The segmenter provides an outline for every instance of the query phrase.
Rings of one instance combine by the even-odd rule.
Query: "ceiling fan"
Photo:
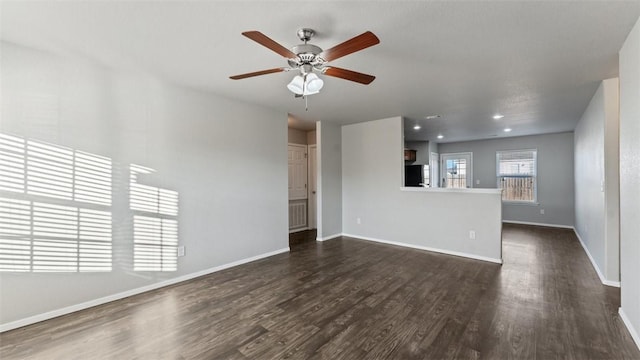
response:
[[[257,76],[287,71],[298,70],[299,72],[287,86],[290,91],[294,93],[296,97],[304,97],[318,93],[323,86],[323,80],[317,76],[316,72],[325,75],[352,81],[366,85],[371,83],[376,78],[374,76],[336,67],[326,64],[329,62],[377,44],[381,41],[373,33],[369,31],[350,39],[327,50],[308,43],[315,33],[314,29],[302,28],[297,31],[298,38],[305,43],[293,47],[291,51],[258,31],[249,31],[241,33],[246,37],[285,57],[288,62],[289,67],[280,67],[232,76],[229,78],[236,80]]]

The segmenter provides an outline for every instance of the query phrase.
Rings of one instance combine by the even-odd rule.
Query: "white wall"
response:
[[[430,141],[429,143],[428,141],[428,152],[431,153],[439,153],[439,144],[434,141]]]
[[[618,234],[619,224],[618,190],[619,178],[617,169],[618,163],[618,106],[619,102],[618,91],[618,78],[603,81],[594,95],[574,131],[574,152],[575,164],[574,168],[575,188],[575,229],[584,246],[595,263],[594,265],[604,283],[616,286],[619,281],[619,238]]]
[[[620,163],[619,152],[619,78],[609,79],[604,81],[605,91],[605,145],[604,154],[605,166],[604,170],[605,178],[605,226],[606,258],[607,262],[605,272],[605,278],[609,281],[615,281],[619,286],[620,272],[620,182],[619,163]]]
[[[1,43],[1,80],[2,102],[0,132],[41,140],[112,158],[114,166],[113,245],[113,271],[105,273],[0,273],[0,324],[6,328],[30,317],[165,281],[262,254],[288,250],[287,221],[287,116],[264,108],[221,98],[211,94],[172,86],[140,73],[116,72],[80,58],[63,57],[11,44]],[[132,230],[127,196],[128,166],[132,163],[154,168],[157,174],[148,178],[154,185],[179,191],[179,244],[186,246],[186,256],[178,258],[178,270],[174,272],[134,272],[132,265]]]
[[[439,151],[441,155],[446,153],[473,152],[473,188],[497,188],[496,163],[496,151],[504,150],[537,149],[537,199],[538,205],[504,203],[503,208],[503,220],[508,221],[539,223],[566,226],[574,226],[573,134],[572,132],[504,138],[496,139],[439,144]],[[544,208],[544,215],[539,211]],[[480,184],[475,183],[479,180]]]
[[[638,334],[640,330],[640,139],[640,18],[628,36],[619,54],[620,104],[620,205],[621,301],[621,314],[633,336],[636,343],[640,348],[640,338]]]
[[[314,145],[317,143],[316,136],[316,131],[314,130],[310,131],[309,130],[306,134],[307,138],[307,144],[310,145]]]
[[[307,145],[308,143],[307,132],[300,130],[292,128],[288,128],[288,143],[296,144],[300,144]]]
[[[317,178],[318,210],[317,239],[322,240],[338,236],[342,231],[342,196],[343,192],[342,188],[341,147],[341,129],[340,125],[327,122],[318,122],[316,128],[318,140],[317,150],[318,173]]]
[[[403,149],[402,118],[396,117],[387,119],[342,126],[343,233],[352,236],[398,243],[410,246],[460,254],[492,261],[501,261],[501,200],[499,191],[486,189],[477,190],[421,189],[417,191],[401,190],[403,166]],[[469,230],[476,231],[476,240],[469,239]]]

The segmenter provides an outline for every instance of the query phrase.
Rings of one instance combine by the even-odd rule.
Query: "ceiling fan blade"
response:
[[[367,85],[371,83],[375,78],[375,76],[370,75],[349,70],[335,67],[327,67],[324,72],[324,74],[330,76],[352,81]]]
[[[364,33],[331,48],[322,52],[320,56],[327,61],[331,61],[350,54],[380,43],[380,41],[375,34],[370,31]]]
[[[258,31],[247,31],[242,33],[242,35],[262,45],[286,58],[295,58],[297,55],[288,49],[273,40],[265,35]]]
[[[237,80],[251,77],[263,75],[285,71],[285,68],[275,68],[271,69],[265,70],[260,71],[242,74],[231,76],[230,75],[230,79]]]

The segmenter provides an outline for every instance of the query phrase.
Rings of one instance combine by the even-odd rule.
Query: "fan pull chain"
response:
[[[303,94],[305,94],[306,90],[307,74],[304,74],[303,81]],[[308,103],[307,98],[309,97],[305,95],[303,97],[305,101],[305,111],[308,111]]]

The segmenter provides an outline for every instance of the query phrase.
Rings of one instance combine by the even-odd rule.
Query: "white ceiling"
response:
[[[224,96],[267,106],[304,121],[328,121],[346,124],[401,115],[408,118],[407,126],[412,127],[416,120],[423,125],[422,131],[407,130],[407,139],[434,139],[435,134],[444,133],[446,142],[504,135],[502,128],[514,128],[509,136],[572,130],[596,89],[598,80],[617,76],[617,53],[633,24],[640,15],[640,0],[589,2],[566,1],[558,2],[483,1],[463,2],[328,2],[324,1],[258,2],[180,1],[166,2],[2,2],[1,35],[4,40],[50,50],[86,56],[114,68],[145,71],[175,83],[206,90]],[[235,81],[228,79],[231,75],[287,65],[282,57],[240,35],[243,30],[258,30],[287,47],[297,44],[296,29],[311,26],[318,34],[311,42],[325,49],[368,30],[372,31],[382,40],[379,45],[334,61],[333,65],[378,76],[369,87],[327,76],[321,94],[309,97],[309,112],[305,111],[304,101],[293,97],[286,87],[293,73],[281,73]],[[423,120],[424,115],[441,114],[438,120]],[[497,121],[490,117],[498,111],[506,117]]]

